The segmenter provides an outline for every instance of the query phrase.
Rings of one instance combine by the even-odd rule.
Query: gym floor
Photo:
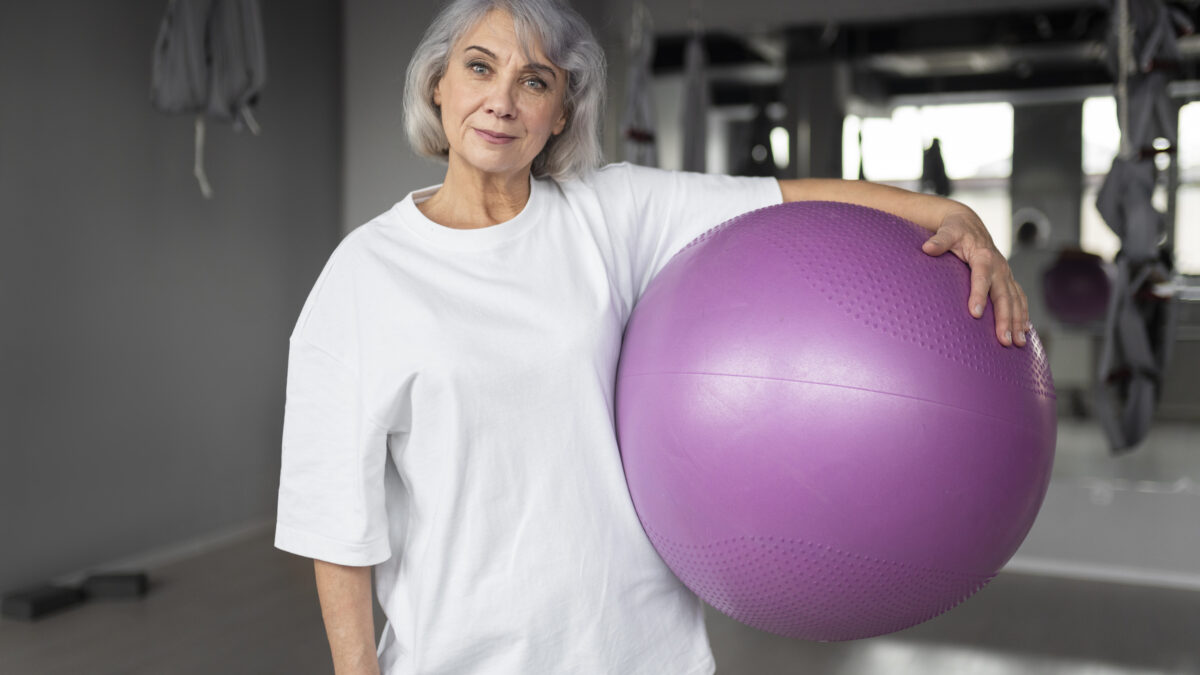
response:
[[[709,632],[721,675],[1127,675],[1200,673],[1200,592],[1067,580],[1023,574],[1004,574],[956,610],[925,624],[893,635],[859,642],[822,644],[789,640],[750,629],[710,611]],[[272,549],[270,533],[261,533],[240,542],[154,571],[154,590],[143,600],[86,604],[31,624],[0,620],[0,673],[7,675],[147,675],[328,674],[332,672],[309,561]]]
[[[1200,590],[1079,580],[1009,571],[953,612],[911,629],[871,640],[828,644],[795,641],[748,629],[710,610],[708,624],[719,675],[1097,675],[1200,674]],[[332,672],[309,560],[274,550],[270,528],[260,528],[217,548],[150,568],[153,588],[143,600],[94,602],[30,623],[0,620],[0,675],[149,675],[328,674]],[[1140,454],[1115,463],[1096,450],[1096,437],[1086,426],[1062,424],[1054,484],[1043,515],[1051,522],[1072,486],[1085,485],[1094,492],[1097,481],[1127,478],[1173,484],[1200,479],[1195,427],[1165,427]],[[1119,494],[1103,503],[1108,510],[1123,503]],[[1180,491],[1169,499],[1197,499],[1190,491]],[[1194,547],[1200,542],[1193,525],[1186,536]]]

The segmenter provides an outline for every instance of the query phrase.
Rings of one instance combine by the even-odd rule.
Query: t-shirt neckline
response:
[[[423,239],[439,246],[461,250],[477,250],[491,248],[513,240],[526,232],[537,223],[543,199],[541,193],[545,188],[543,180],[535,180],[531,175],[529,198],[520,212],[509,220],[487,227],[472,229],[460,229],[448,227],[431,221],[416,205],[430,198],[441,188],[442,183],[413,191],[398,205],[410,230]]]

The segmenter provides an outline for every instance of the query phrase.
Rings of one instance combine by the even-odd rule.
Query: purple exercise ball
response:
[[[1111,296],[1111,283],[1105,262],[1100,256],[1080,251],[1063,253],[1043,274],[1043,290],[1045,303],[1051,314],[1061,323],[1078,325],[1101,321],[1106,317]]]
[[[660,556],[686,585],[714,608],[752,627],[790,637],[826,641],[865,638],[904,629],[946,612],[986,585],[1012,556],[1031,528],[1048,486],[1056,435],[1055,393],[1044,353],[1036,334],[1023,349],[999,344],[990,302],[980,320],[968,315],[969,270],[950,253],[933,259],[920,249],[928,234],[908,221],[873,209],[829,202],[798,202],[752,211],[709,231],[676,255],[647,289],[627,325],[617,381],[617,425],[627,482],[641,523]]]

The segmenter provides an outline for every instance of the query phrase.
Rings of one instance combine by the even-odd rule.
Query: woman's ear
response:
[[[434,106],[440,108],[441,104],[440,88],[440,84],[441,80],[439,79],[433,90],[432,101]]]

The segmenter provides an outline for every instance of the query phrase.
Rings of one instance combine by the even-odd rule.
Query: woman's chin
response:
[[[504,175],[528,171],[533,161],[527,163],[515,162],[505,158],[484,156],[469,158],[464,163],[464,167],[470,171],[492,175]]]

